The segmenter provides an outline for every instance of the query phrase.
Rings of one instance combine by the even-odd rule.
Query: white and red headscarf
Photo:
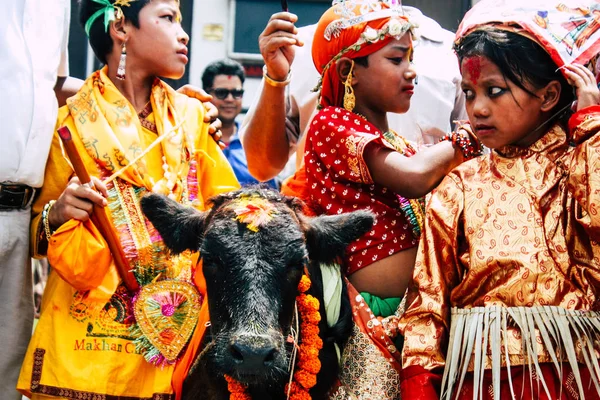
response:
[[[500,29],[510,30],[529,37],[541,45],[549,54],[558,67],[573,63],[586,64],[597,57],[600,47],[600,0],[483,0],[478,3],[466,14],[457,31],[456,38],[457,43],[465,36],[483,26],[493,26]]]

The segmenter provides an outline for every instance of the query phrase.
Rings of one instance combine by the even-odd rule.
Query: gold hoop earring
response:
[[[352,85],[353,73],[354,62],[353,60],[347,77],[344,83],[344,88],[345,86],[344,92],[343,105],[346,110],[352,112],[356,104],[356,100],[354,92]]]

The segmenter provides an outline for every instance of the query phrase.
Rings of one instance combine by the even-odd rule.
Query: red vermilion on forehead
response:
[[[482,58],[479,56],[473,56],[475,57],[470,57],[465,60],[463,64],[464,64],[464,68],[469,74],[471,80],[473,84],[477,84],[481,74],[482,62]]]
[[[234,77],[232,75],[228,75],[227,78],[229,80],[230,80]]]

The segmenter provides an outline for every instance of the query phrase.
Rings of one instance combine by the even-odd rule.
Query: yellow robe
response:
[[[136,350],[129,333],[129,325],[123,322],[131,313],[128,295],[123,289],[108,249],[102,240],[93,240],[96,230],[90,221],[72,230],[77,234],[60,236],[60,232],[80,224],[72,220],[63,225],[51,238],[69,238],[69,243],[53,243],[54,249],[66,249],[69,254],[61,254],[54,259],[70,259],[65,265],[56,265],[49,277],[43,298],[41,317],[27,351],[17,388],[28,397],[32,394],[74,398],[95,398],[92,394],[126,397],[132,399],[173,399],[171,384],[173,366],[157,367],[151,364]],[[174,109],[183,122],[183,129],[194,139],[192,159],[197,161],[197,199],[192,205],[204,211],[208,199],[217,194],[237,189],[239,185],[232,170],[223,154],[208,133],[208,124],[203,122],[204,108],[198,101],[175,93],[170,89],[167,94],[173,99]],[[59,137],[55,134],[46,170],[45,183],[33,206],[34,216],[31,227],[31,247],[35,257],[45,256],[46,247],[40,237],[43,233],[40,214],[47,201],[60,197],[74,173],[62,152]],[[66,106],[60,110],[57,127],[67,126],[73,135],[73,139],[90,175],[101,176],[101,171],[81,140],[76,122]],[[158,145],[144,157],[147,177],[156,182],[163,177],[163,152]],[[138,129],[140,148],[144,149],[157,138],[157,134],[145,128]],[[180,267],[170,263],[165,274],[175,277],[181,274]],[[123,190],[130,190],[135,186],[117,177]],[[107,91],[114,88],[103,74]],[[155,111],[147,119],[156,122]],[[140,206],[135,198],[131,204]]]

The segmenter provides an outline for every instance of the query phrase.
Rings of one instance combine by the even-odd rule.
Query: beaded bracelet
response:
[[[281,81],[276,80],[268,76],[267,71],[267,67],[265,66],[267,65],[263,66],[263,76],[265,80],[265,82],[271,86],[276,87],[284,87],[288,85],[290,83],[291,79],[291,68],[285,80]]]
[[[50,237],[51,237],[53,233],[50,227],[49,220],[49,214],[51,209],[55,202],[55,200],[50,200],[44,207],[42,213],[42,222],[47,241],[50,241]]]
[[[446,141],[451,141],[453,146],[460,148],[462,152],[465,159],[468,160],[474,158],[483,154],[482,146],[480,142],[474,136],[470,134],[468,128],[461,126],[458,127],[456,132],[447,133],[439,139],[439,142]],[[468,132],[466,134],[462,132],[462,131]]]
[[[409,222],[411,226],[413,235],[415,238],[419,238],[421,234],[423,225],[423,218],[421,205],[420,205],[418,200],[412,199],[408,199],[398,196],[400,208],[406,217]]]

